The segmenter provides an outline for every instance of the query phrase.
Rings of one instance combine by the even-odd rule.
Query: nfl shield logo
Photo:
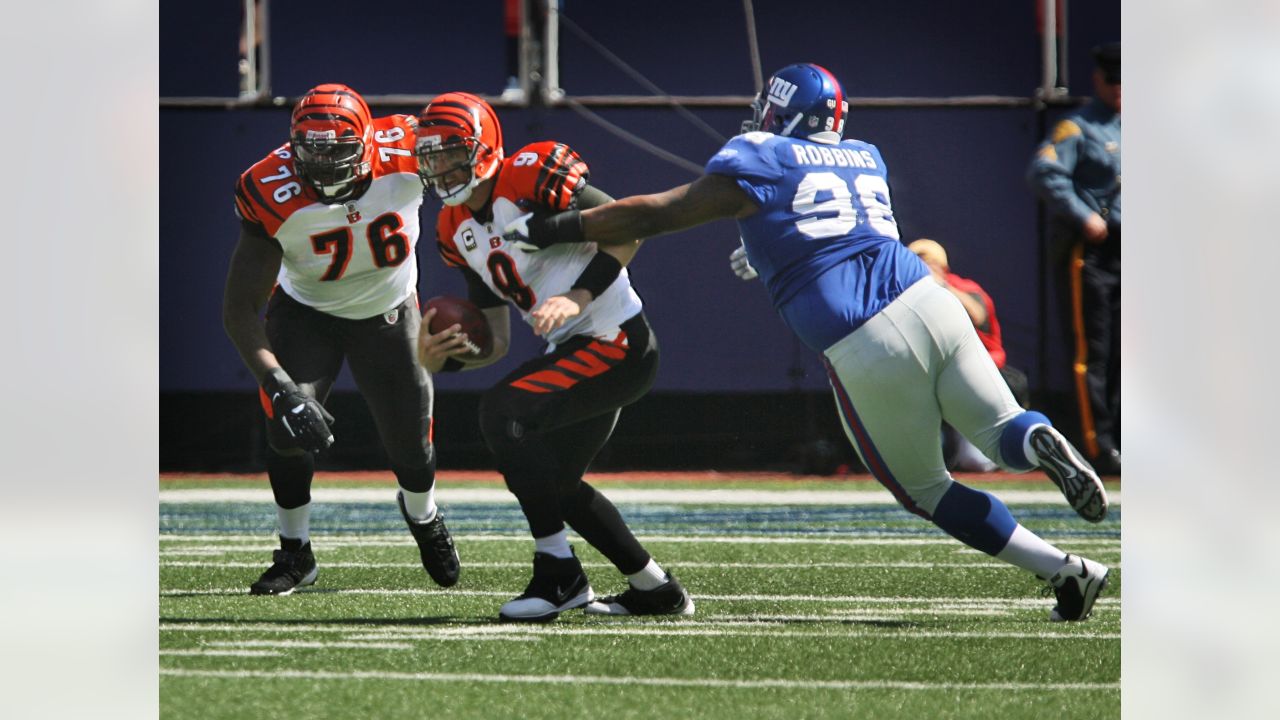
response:
[[[399,308],[384,313],[383,318],[388,325],[393,325],[397,323],[399,316]]]

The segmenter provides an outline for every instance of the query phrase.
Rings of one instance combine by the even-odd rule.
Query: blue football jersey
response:
[[[764,132],[751,132],[733,138],[706,164],[706,173],[730,176],[758,203],[760,211],[738,222],[749,261],[758,272],[783,320],[809,347],[821,352],[853,331],[895,299],[903,290],[929,274],[926,266],[901,243],[892,210],[884,162],[876,146],[849,138],[834,146]]]

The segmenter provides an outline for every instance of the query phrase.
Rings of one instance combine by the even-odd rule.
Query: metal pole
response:
[[[542,91],[544,100],[548,103],[558,102],[564,95],[564,91],[560,86],[558,72],[558,32],[560,9],[560,0],[545,0],[546,8],[544,35],[544,56],[542,79],[543,84]]]
[[[1054,96],[1057,83],[1056,13],[1056,5],[1055,0],[1042,0],[1042,79],[1039,92],[1042,99],[1048,99]]]
[[[759,51],[752,0],[744,0],[744,12],[746,20],[749,47],[751,58],[755,91],[758,95],[763,87],[762,66]]]
[[[239,64],[239,71],[241,76],[240,87],[240,99],[249,99],[256,96],[258,87],[256,50],[257,40],[256,5],[255,0],[244,0],[243,7],[244,18],[242,26],[242,35],[243,49]]]
[[[270,52],[270,33],[269,28],[270,0],[258,0],[261,7],[261,20],[259,24],[259,30],[260,40],[258,45],[260,52],[257,91],[257,98],[262,99],[270,98],[271,93]]]

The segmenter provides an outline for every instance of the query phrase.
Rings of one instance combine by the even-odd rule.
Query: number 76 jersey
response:
[[[925,265],[901,243],[889,195],[887,169],[876,146],[850,138],[834,145],[760,132],[750,132],[731,139],[706,165],[705,173],[729,176],[755,201],[760,210],[737,222],[750,263],[759,274],[784,322],[810,347],[819,353],[852,332],[890,303],[908,287],[929,274]]]
[[[419,208],[422,202],[422,188],[413,154],[415,118],[407,114],[374,118],[368,187],[356,198],[330,204],[320,201],[297,176],[289,143],[284,144],[246,171],[237,183],[235,197],[238,217],[280,243],[283,254],[278,282],[281,289],[296,300],[319,311],[347,319],[364,319],[383,314],[399,306],[417,287],[417,265],[414,254],[419,235]]]

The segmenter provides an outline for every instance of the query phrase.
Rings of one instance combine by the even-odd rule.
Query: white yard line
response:
[[[369,626],[357,624],[314,625],[302,624],[277,625],[269,622],[247,622],[242,624],[165,622],[158,625],[161,633],[231,633],[255,636],[267,634],[340,634],[350,639],[438,639],[560,635],[677,635],[713,633],[799,637],[869,637],[906,640],[921,638],[992,639],[1088,639],[1119,640],[1120,633],[1090,633],[1087,626],[1065,626],[1061,632],[977,631],[859,629],[843,625],[834,630],[799,630],[788,628],[784,623],[840,622],[844,617],[837,615],[734,615],[704,614],[695,619],[666,619],[620,618],[600,619],[600,625],[592,627],[563,624],[512,624],[508,623],[472,624],[428,628],[415,624]]]
[[[815,544],[820,545],[917,546],[947,545],[966,550],[955,539],[942,536],[934,538],[879,535],[833,534],[829,536],[789,537],[746,535],[641,535],[636,537],[643,542],[715,544],[782,544],[786,545]],[[247,543],[236,549],[269,551],[280,548],[271,534],[184,535],[171,533],[158,536],[162,543],[216,543],[223,545]],[[312,536],[318,547],[417,547],[406,531],[390,534]],[[1047,533],[1041,536],[1050,542],[1070,546],[1120,545],[1120,538],[1098,538],[1059,536]],[[470,542],[519,542],[529,544],[530,540],[527,534],[507,535],[454,533],[455,540]],[[272,544],[261,544],[270,540]]]
[[[281,652],[269,650],[236,650],[214,649],[160,649],[158,655],[163,656],[199,656],[254,657],[278,657],[285,654]]]
[[[996,606],[1005,605],[1021,607],[1047,607],[1048,599],[1033,598],[981,597],[893,597],[869,596],[801,595],[741,594],[726,595],[694,594],[694,600],[725,601],[798,602],[891,604],[926,603],[962,606]],[[405,596],[424,596],[513,597],[519,593],[519,589],[499,590],[476,590],[409,588],[311,588],[299,588],[294,594]],[[227,588],[162,589],[160,596],[247,595],[247,588],[238,586]],[[1119,604],[1119,598],[1099,598],[1097,605]]]
[[[898,502],[889,492],[873,488],[868,490],[782,490],[611,488],[605,492],[615,504],[679,505],[686,504],[731,505],[894,505]],[[184,489],[159,491],[159,503],[227,503],[236,502],[273,503],[273,495],[269,488],[227,488],[223,489]],[[315,488],[311,490],[312,500],[319,503],[383,503],[395,505],[395,487],[374,488]],[[457,488],[441,487],[436,490],[436,500],[447,506],[452,503],[518,504],[510,492],[501,488]],[[1061,504],[1066,507],[1064,498],[1057,490],[988,490],[1009,504]],[[1115,491],[1108,494],[1110,505],[1121,505],[1121,492]]]
[[[948,563],[903,561],[899,562],[809,562],[797,561],[788,563],[741,563],[685,562],[673,563],[674,567],[682,569],[785,569],[789,571],[798,571],[810,569],[929,569],[953,568],[1016,569],[1014,566],[995,561],[989,562],[960,562]],[[159,567],[216,568],[263,568],[265,564],[263,560],[246,562],[210,560],[192,561],[160,560]],[[322,562],[320,567],[347,569],[419,569],[423,566],[419,562]],[[478,562],[466,561],[465,568],[526,569],[530,566],[527,561],[517,562]],[[582,567],[592,569],[613,569],[614,565],[604,562],[582,562]],[[1117,568],[1119,564],[1110,564],[1111,569]]]
[[[879,680],[812,680],[645,677],[576,676],[572,675],[509,675],[470,673],[453,673],[296,670],[256,671],[248,670],[203,670],[172,668],[160,668],[162,676],[245,679],[372,680],[391,680],[417,682],[523,683],[530,684],[636,686],[755,689],[840,690],[879,689],[921,691],[1038,691],[1119,690],[1119,683],[967,683],[939,682],[935,683]]]

